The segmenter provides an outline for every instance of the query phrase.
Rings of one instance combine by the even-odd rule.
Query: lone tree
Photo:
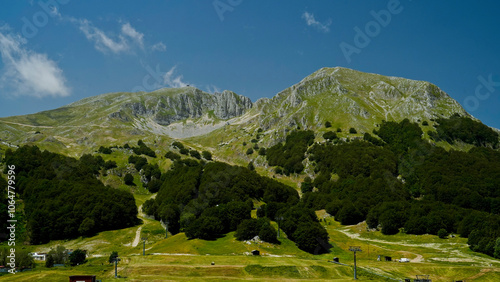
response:
[[[439,238],[444,239],[448,236],[448,232],[443,228],[439,230],[437,234]]]
[[[204,159],[209,161],[212,160],[212,154],[210,152],[206,151],[202,151],[202,155]]]
[[[110,254],[109,259],[109,263],[113,263],[118,256],[118,252],[116,251],[114,251]]]
[[[129,173],[127,173],[124,177],[124,181],[126,185],[132,186],[135,185],[133,181],[134,181],[134,177]]]
[[[74,266],[85,263],[86,261],[86,250],[76,249],[76,250],[72,252],[69,256],[69,259],[71,266]]]
[[[45,265],[48,268],[50,268],[54,266],[54,257],[50,255],[47,258]]]

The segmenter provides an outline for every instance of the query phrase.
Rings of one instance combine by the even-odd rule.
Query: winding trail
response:
[[[140,240],[140,236],[142,228],[142,226],[140,226],[136,232],[136,235],[133,242],[132,243],[132,247],[137,247],[138,243],[139,245]]]
[[[420,244],[400,242],[394,242],[377,239],[364,238],[358,233],[354,233],[350,232],[348,228],[344,228],[340,229],[335,230],[340,232],[352,239],[356,239],[358,240],[384,244],[393,245],[422,248],[429,248],[437,250],[442,251],[446,249],[445,244],[435,243],[426,243]],[[492,259],[484,258],[480,258],[462,252],[457,249],[450,252],[456,257],[446,259],[447,261],[462,262],[470,262],[486,264],[497,263],[498,261]],[[417,263],[425,261],[422,255],[415,253],[410,253],[418,256],[410,261],[412,262],[417,262]],[[446,245],[454,245],[459,246],[464,244],[456,243],[451,244],[447,243]],[[429,258],[432,260],[438,260],[438,258]]]

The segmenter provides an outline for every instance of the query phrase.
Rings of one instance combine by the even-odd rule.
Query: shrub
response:
[[[249,155],[253,154],[254,150],[251,148],[249,148],[246,152],[247,155]]]
[[[253,238],[259,234],[259,224],[257,219],[246,219],[241,222],[238,226],[235,235],[236,239],[241,241],[244,240],[248,240]]]
[[[349,131],[349,133],[354,134],[358,133],[357,132],[355,128],[350,128]]]
[[[248,166],[247,167],[249,170],[254,171],[255,171],[255,167],[253,163],[254,162],[249,162]]]
[[[329,131],[323,134],[323,138],[326,140],[333,140],[338,138],[336,133],[332,131]]]
[[[114,261],[118,256],[118,252],[116,251],[112,251],[112,252],[109,257],[108,261],[110,262],[108,263],[113,263]]]
[[[201,159],[201,157],[200,153],[196,150],[190,150],[189,152],[191,156],[197,159]]]
[[[269,222],[265,221],[261,226],[258,235],[261,240],[266,242],[273,243],[279,243],[279,241],[277,239],[277,232],[276,230]]]
[[[330,128],[332,126],[330,122],[328,121],[326,121],[325,124],[325,128]]]
[[[129,173],[127,173],[124,177],[124,181],[126,185],[133,186],[135,185],[133,181],[134,181],[134,177]]]
[[[69,259],[71,266],[74,266],[85,263],[86,261],[86,250],[76,249],[69,255]]]
[[[448,232],[443,228],[439,230],[437,234],[439,238],[444,239],[448,236]]]
[[[209,161],[212,160],[212,154],[210,152],[206,151],[202,151],[202,155],[204,159]]]
[[[165,154],[165,158],[167,158],[173,161],[180,160],[181,158],[181,156],[171,151],[169,151]]]
[[[54,260],[53,256],[51,256],[49,255],[46,260],[45,266],[48,268],[50,268],[54,266]]]
[[[259,149],[258,154],[262,156],[266,155],[266,149],[262,147],[262,148]]]

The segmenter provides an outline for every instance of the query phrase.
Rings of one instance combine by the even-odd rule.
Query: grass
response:
[[[80,274],[93,274],[103,281],[115,281],[113,267],[106,262],[111,251],[117,251],[122,259],[119,265],[120,281],[162,281],[166,280],[187,281],[209,281],[264,280],[268,281],[291,280],[323,281],[327,280],[344,281],[352,281],[352,267],[334,264],[328,261],[337,256],[342,264],[353,265],[353,256],[348,246],[361,246],[362,252],[357,253],[358,276],[361,281],[389,281],[393,279],[413,278],[417,275],[430,274],[433,281],[448,281],[464,279],[468,281],[500,281],[500,263],[485,256],[473,252],[468,249],[464,238],[440,239],[436,236],[430,235],[419,236],[403,234],[387,236],[378,231],[367,231],[365,223],[352,226],[342,226],[322,211],[317,211],[318,217],[326,217],[325,227],[328,231],[333,248],[329,254],[312,255],[299,250],[294,243],[282,236],[280,245],[252,243],[248,244],[235,240],[234,231],[214,241],[188,240],[182,232],[165,239],[164,230],[158,221],[144,218],[140,236],[147,236],[146,247],[146,256],[142,256],[142,243],[135,247],[130,245],[139,226],[119,230],[102,232],[93,237],[66,241],[55,241],[45,245],[34,246],[34,250],[46,251],[51,247],[61,244],[69,248],[82,248],[90,250],[89,262],[81,266],[47,269],[42,264],[30,272],[18,273],[14,276],[0,276],[0,281],[67,281],[69,275]],[[409,263],[377,261],[378,255],[391,256],[394,260],[403,257],[413,260]],[[261,256],[253,256],[248,253],[255,248],[261,252]],[[455,261],[449,258],[462,258],[463,261]]]

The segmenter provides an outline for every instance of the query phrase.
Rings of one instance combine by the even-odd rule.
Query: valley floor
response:
[[[114,265],[108,263],[109,254],[113,251],[118,251],[121,261],[118,266],[119,281],[239,281],[243,280],[288,281],[304,280],[311,281],[353,281],[353,254],[348,250],[350,246],[359,246],[363,251],[357,253],[358,276],[359,280],[386,281],[400,281],[406,278],[414,278],[418,275],[429,275],[432,281],[500,281],[500,262],[484,255],[470,251],[466,243],[466,239],[458,237],[443,239],[430,235],[413,235],[401,234],[386,236],[377,231],[368,231],[365,222],[354,226],[342,226],[323,211],[317,211],[318,217],[326,219],[323,222],[330,236],[331,252],[327,254],[313,255],[301,251],[289,240],[282,236],[280,245],[236,241],[233,232],[215,241],[188,240],[183,233],[165,238],[165,230],[158,221],[152,220],[140,215],[143,221],[141,225],[125,229],[103,232],[93,237],[66,241],[57,241],[35,247],[34,251],[47,251],[59,244],[72,249],[80,248],[88,250],[89,258],[86,264],[75,267],[56,267],[48,270],[41,261],[34,270],[21,273],[0,276],[0,281],[68,281],[69,275],[91,274],[103,281],[117,281],[114,277]],[[260,250],[261,256],[250,256],[251,250]],[[138,206],[150,196],[145,195],[138,199]],[[148,237],[145,246],[146,255],[142,256],[144,237]],[[396,261],[402,258],[408,258],[411,262],[401,263]],[[339,258],[341,264],[331,263],[334,257]],[[393,261],[384,261],[386,256],[391,257]],[[380,255],[383,261],[377,261]]]

